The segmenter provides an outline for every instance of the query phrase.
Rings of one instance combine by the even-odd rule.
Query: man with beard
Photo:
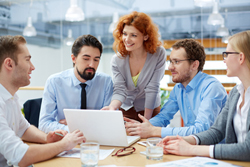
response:
[[[64,108],[78,109],[82,108],[81,101],[81,95],[82,89],[82,84],[86,84],[85,90],[86,92],[86,104],[83,108],[90,109],[100,109],[110,104],[111,99],[113,91],[113,85],[111,77],[104,73],[96,72],[101,57],[102,49],[102,45],[94,36],[90,35],[84,35],[77,38],[72,47],[72,53],[71,57],[73,62],[73,68],[53,75],[49,77],[45,85],[41,108],[39,123],[39,128],[46,133],[50,131],[58,129],[62,129],[68,131],[68,128],[63,111]]]
[[[141,123],[131,119],[125,118],[127,131],[128,135],[138,135],[142,138],[155,137],[176,136],[174,135],[186,136],[207,130],[214,122],[216,118],[225,104],[227,97],[226,92],[221,83],[215,78],[202,72],[206,56],[204,51],[204,47],[194,40],[192,39],[186,39],[176,42],[172,47],[173,49],[170,55],[169,67],[168,67],[172,74],[172,79],[176,84],[171,92],[168,100],[164,105],[159,114],[149,120],[148,120],[140,114],[139,116],[143,122]],[[179,109],[183,119],[185,127],[167,127],[171,120]]]

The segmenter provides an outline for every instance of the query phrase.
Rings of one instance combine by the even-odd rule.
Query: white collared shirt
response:
[[[23,116],[21,112],[21,107],[18,101],[18,96],[15,94],[13,97],[0,83],[0,139],[0,166],[2,167],[6,167],[9,165],[18,165],[18,164],[25,154],[28,149],[29,146],[26,144],[20,139],[24,133],[28,128],[30,125]]]
[[[242,83],[237,86],[237,90],[239,91],[240,95],[240,96],[237,103],[237,107],[233,120],[233,124],[235,131],[238,143],[240,143],[244,142],[247,134],[247,126],[246,128],[247,123],[247,119],[248,113],[250,106],[250,87],[248,87],[246,92],[245,93],[245,99],[244,104],[240,110],[240,104],[242,103],[244,92],[244,87]],[[214,157],[213,152],[214,154],[214,145],[210,145],[209,150],[210,157],[212,158]],[[198,140],[196,136],[195,137],[197,143],[198,141]]]
[[[250,106],[250,87],[248,87],[246,92],[245,93],[245,99],[244,104],[241,109],[240,106],[241,102],[242,103],[244,92],[244,87],[242,83],[237,87],[237,88],[240,94],[239,101],[238,99],[237,105],[237,109],[236,111],[233,119],[233,123],[235,131],[237,138],[238,143],[240,143],[244,142],[247,134],[247,127],[246,129],[247,121],[247,117]]]

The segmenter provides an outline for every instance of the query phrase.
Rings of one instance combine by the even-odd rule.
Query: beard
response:
[[[177,78],[172,78],[172,81],[176,83],[184,83],[184,82],[192,80],[191,79],[191,74],[189,70],[188,69],[185,73],[180,76],[176,77]]]
[[[76,68],[78,74],[79,74],[81,78],[87,81],[88,80],[94,79],[93,78],[95,75],[95,69],[94,68],[90,68],[90,67],[85,69],[82,73],[79,71],[77,67]],[[86,71],[90,69],[94,70],[92,71],[94,72],[88,72]]]

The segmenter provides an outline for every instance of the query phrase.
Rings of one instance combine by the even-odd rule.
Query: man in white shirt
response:
[[[86,140],[82,132],[77,130],[69,134],[65,131],[61,130],[54,131],[47,134],[44,133],[28,123],[21,113],[21,107],[18,102],[18,98],[16,93],[19,87],[26,86],[30,83],[30,74],[35,69],[30,60],[31,58],[30,54],[26,46],[26,40],[21,36],[1,36],[0,39],[0,166],[4,167],[16,165],[21,166],[28,166],[33,163],[51,158],[63,151],[72,149],[77,144]],[[38,145],[27,145],[22,140],[29,142],[43,143]],[[55,132],[62,134],[64,137],[56,135]]]

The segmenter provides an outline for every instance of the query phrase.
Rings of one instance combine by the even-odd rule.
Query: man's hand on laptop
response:
[[[161,137],[161,129],[160,127],[156,127],[151,124],[145,117],[139,114],[138,113],[139,118],[144,122],[141,123],[138,121],[124,117],[124,121],[126,121],[125,127],[126,127],[127,134],[133,136],[140,136],[141,138],[156,137]]]
[[[58,122],[65,125],[67,125],[66,119],[63,119]]]

